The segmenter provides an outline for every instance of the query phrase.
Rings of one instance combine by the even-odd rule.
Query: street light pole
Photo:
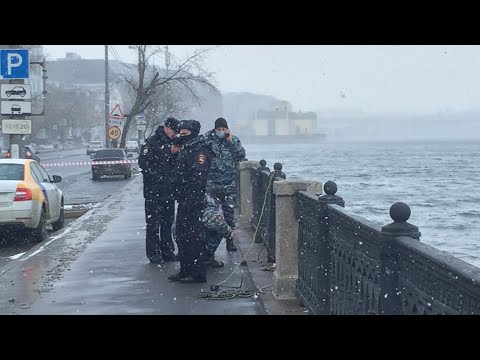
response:
[[[108,45],[105,45],[105,145],[108,149],[109,145],[109,138],[108,134],[109,124],[109,77],[108,56]]]
[[[167,79],[169,74],[170,57],[168,46],[167,44],[165,47],[165,59],[166,71]]]

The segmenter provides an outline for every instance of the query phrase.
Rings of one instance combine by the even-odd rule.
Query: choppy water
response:
[[[405,202],[410,206],[412,214],[408,222],[418,226],[422,234],[421,241],[446,252],[480,268],[480,142],[431,142],[345,143],[326,142],[317,144],[254,145],[244,144],[249,160],[266,160],[268,165],[272,170],[274,162],[280,162],[288,179],[305,179],[321,181],[323,185],[328,180],[336,181],[338,188],[337,195],[342,196],[346,203],[345,207],[359,215],[382,226],[392,222],[389,216],[389,207],[397,201]]]

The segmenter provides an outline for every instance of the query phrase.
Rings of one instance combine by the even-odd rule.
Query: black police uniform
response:
[[[182,146],[175,164],[174,176],[176,184],[178,206],[176,224],[176,239],[179,251],[180,273],[169,277],[170,280],[189,283],[206,282],[206,266],[204,262],[205,240],[202,236],[202,214],[205,207],[205,192],[208,173],[212,159],[215,155],[212,151],[210,146],[202,135],[198,136],[200,129],[200,122],[193,120],[183,120],[177,129],[190,129],[193,133],[186,138],[179,138],[185,142]]]
[[[174,188],[172,176],[172,172],[177,154],[171,154],[171,148],[173,141],[164,133],[164,127],[160,125],[155,134],[146,140],[146,144],[142,146],[141,152],[139,158],[139,163],[143,176],[145,205],[146,229],[146,255],[152,263],[160,263],[162,260],[167,261],[171,261],[175,260],[174,249],[174,244],[172,238],[172,228],[175,211]],[[164,125],[175,129],[178,123],[177,119],[169,118]]]

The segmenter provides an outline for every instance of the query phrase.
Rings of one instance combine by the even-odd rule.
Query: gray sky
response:
[[[299,45],[224,45],[214,50],[206,59],[206,68],[216,73],[217,84],[222,92],[249,92],[275,96],[291,102],[295,110],[318,111],[327,108],[363,110],[368,113],[436,113],[448,111],[455,112],[479,107],[480,93],[480,46],[439,46],[427,45],[405,46],[369,46],[359,45],[333,46],[317,45],[313,46]],[[50,59],[64,57],[66,52],[76,52],[84,58],[104,58],[104,49],[103,45],[45,45],[46,52]],[[188,46],[170,45],[170,51],[180,60],[197,49],[207,47],[202,45]],[[135,54],[125,45],[114,45],[124,61],[135,62]],[[163,63],[163,58],[157,57],[156,61]]]

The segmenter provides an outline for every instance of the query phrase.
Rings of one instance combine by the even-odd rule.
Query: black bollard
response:
[[[394,236],[404,236],[411,237],[415,239],[419,240],[421,234],[418,227],[407,222],[410,217],[411,213],[410,207],[406,204],[401,202],[398,202],[393,204],[390,208],[390,216],[394,222],[389,224],[382,227],[382,233],[387,235]]]

